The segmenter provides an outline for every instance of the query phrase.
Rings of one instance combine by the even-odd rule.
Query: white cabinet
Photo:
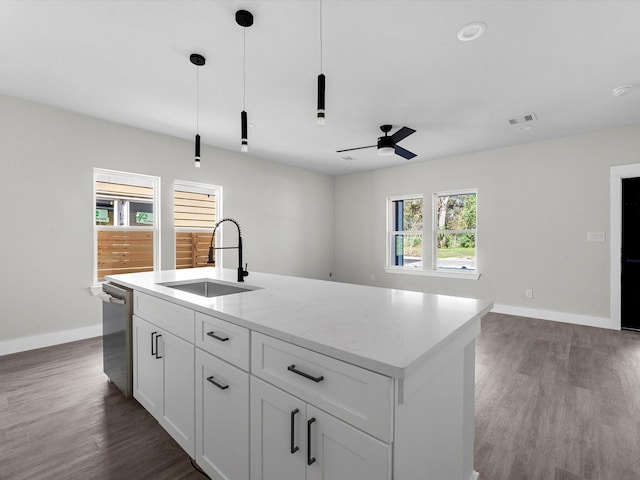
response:
[[[134,360],[133,383],[134,397],[156,418],[161,415],[163,409],[164,387],[163,372],[164,362],[161,355],[157,353],[162,334],[156,326],[149,323],[134,315],[133,320],[133,344]]]
[[[133,319],[134,339],[134,396],[158,421],[172,436],[181,447],[193,457],[195,454],[194,429],[194,345],[139,317],[134,315]]]
[[[430,478],[441,480],[470,480],[477,477],[473,470],[474,340],[480,329],[479,319],[420,361],[402,378],[392,378],[333,357],[327,348],[317,351],[268,335],[136,290],[134,297],[134,396],[159,422],[213,480],[408,480]]]
[[[249,374],[227,363],[208,353],[196,349],[196,463],[214,480],[249,480]]]
[[[303,401],[252,376],[251,381],[251,423],[252,427],[251,448],[251,480],[281,480],[285,479],[302,480],[389,480],[391,476],[391,446],[380,441]]]

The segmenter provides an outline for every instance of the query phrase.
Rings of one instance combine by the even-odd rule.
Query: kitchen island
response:
[[[475,338],[480,331],[480,318],[493,307],[489,301],[379,288],[251,272],[244,283],[237,283],[235,269],[199,268],[111,276],[107,280],[134,289],[134,397],[147,408],[211,477],[232,480],[304,479],[471,480],[478,477],[473,471],[473,434]],[[250,288],[246,292],[207,297],[174,288],[175,284],[204,280]]]

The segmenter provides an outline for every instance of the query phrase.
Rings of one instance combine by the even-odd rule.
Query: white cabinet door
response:
[[[164,398],[163,363],[161,356],[157,354],[157,347],[160,347],[161,331],[150,323],[134,315],[133,319],[134,369],[133,375],[134,389],[133,395],[143,407],[157,419],[161,417],[164,407],[163,402]]]
[[[306,464],[306,406],[304,402],[251,376],[251,480],[304,480]]]
[[[194,358],[194,349],[193,345],[134,315],[133,319],[134,337],[134,396],[144,408],[148,410],[190,456],[195,458],[195,451]]]
[[[200,467],[214,480],[249,480],[249,374],[197,348],[196,353],[196,421],[197,443],[196,460]]]
[[[307,404],[307,420],[305,426],[309,431],[309,457],[306,480],[389,480],[391,476],[391,447],[331,416]]]
[[[164,362],[164,405],[162,417],[160,422],[182,448],[193,458],[195,457],[195,404],[194,392],[195,386],[194,363],[195,349],[193,345],[178,337],[165,331],[161,331],[163,335],[160,339],[160,354]]]

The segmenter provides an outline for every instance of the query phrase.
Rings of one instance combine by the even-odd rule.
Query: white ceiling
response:
[[[551,0],[443,1],[323,0],[323,70],[327,79],[327,126],[316,127],[316,79],[320,69],[320,0],[112,1],[0,0],[0,93],[27,99],[192,141],[196,122],[196,67],[189,62],[190,53],[203,53],[208,63],[200,69],[200,131],[203,143],[239,151],[242,102],[243,29],[235,23],[235,11],[242,8],[253,12],[255,23],[246,32],[246,109],[253,127],[249,129],[250,154],[334,175],[408,163],[400,156],[380,157],[373,148],[349,153],[355,160],[345,161],[334,150],[375,144],[380,124],[405,125],[418,130],[400,145],[418,154],[410,163],[504,146],[547,139],[640,122],[640,1]],[[461,26],[479,20],[488,25],[486,34],[473,42],[461,42],[455,37]],[[522,132],[508,124],[509,118],[533,112],[538,115],[534,129]],[[625,84],[637,85],[630,95],[613,97],[612,88]],[[191,147],[183,161],[192,162]]]

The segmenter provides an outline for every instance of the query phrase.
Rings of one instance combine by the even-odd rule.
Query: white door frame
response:
[[[610,312],[613,329],[621,329],[621,257],[622,235],[622,195],[621,182],[623,178],[631,178],[640,177],[640,164],[628,164],[630,165],[612,166],[610,170],[610,284]]]

